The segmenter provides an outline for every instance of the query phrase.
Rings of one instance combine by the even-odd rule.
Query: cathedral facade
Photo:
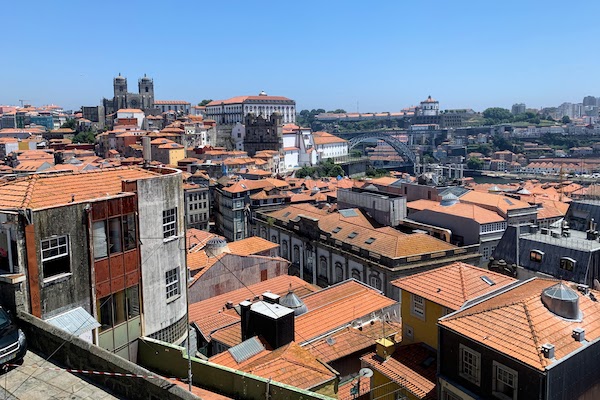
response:
[[[140,109],[150,114],[154,107],[154,87],[153,80],[145,75],[138,80],[138,93],[134,93],[128,92],[127,79],[119,74],[118,76],[113,79],[113,87],[114,93],[112,99],[103,99],[103,103],[106,115],[112,114],[116,112],[120,109]]]

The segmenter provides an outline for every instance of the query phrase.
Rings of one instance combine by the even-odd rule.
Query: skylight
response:
[[[369,238],[364,242],[367,244],[371,244],[377,239],[375,238],[371,237]]]
[[[348,236],[348,238],[354,238],[359,234],[356,232],[351,232]]]
[[[510,205],[514,205],[514,204],[510,199],[506,198],[504,198],[504,201]]]
[[[289,212],[284,213],[283,216],[284,218],[289,216],[291,213],[292,212],[287,211]]]
[[[332,233],[336,233],[340,232],[342,228],[341,227],[337,227],[333,229],[332,232]]]
[[[495,285],[496,283],[488,277],[484,275],[485,276],[481,276],[481,279],[486,283],[491,286]]]

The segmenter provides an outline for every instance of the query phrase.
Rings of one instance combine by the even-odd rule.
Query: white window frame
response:
[[[411,314],[421,319],[425,319],[426,312],[425,307],[425,298],[422,297],[411,293]]]
[[[460,343],[459,348],[459,375],[464,378],[477,385],[478,386],[480,385],[481,371],[481,357],[480,353],[473,350],[467,347]],[[470,373],[465,372],[465,366],[469,366],[472,368],[472,372]],[[470,357],[473,362],[465,362],[468,361],[465,357]]]
[[[68,235],[62,235],[60,236],[54,236],[44,239],[40,240],[41,257],[42,263],[48,261],[64,257],[69,255],[69,240]],[[51,251],[58,248],[59,254],[51,256],[45,257],[43,253]],[[45,241],[49,243],[49,247],[44,250],[44,245]],[[64,243],[60,243],[60,239],[64,239]],[[51,244],[52,241],[56,241],[56,245]]]
[[[177,237],[178,233],[177,224],[177,207],[174,208],[163,210],[163,237],[165,240],[170,238]]]
[[[493,361],[492,393],[496,397],[503,400],[516,400],[518,393],[518,372],[496,361]],[[510,397],[501,392],[497,391],[498,383],[502,382],[503,384],[513,388],[513,395],[514,396]],[[507,377],[511,374],[513,382],[512,386],[506,381],[502,379],[499,379],[499,374],[501,370]]]
[[[177,296],[178,297],[181,293],[179,274],[179,267],[169,270],[165,274],[165,282],[166,294],[167,300],[171,300],[173,298]]]

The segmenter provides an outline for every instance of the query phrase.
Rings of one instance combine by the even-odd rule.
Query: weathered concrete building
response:
[[[46,320],[62,315],[83,316],[85,324],[71,332],[125,358],[134,359],[137,353],[137,338],[146,335],[175,343],[186,334],[186,295],[181,282],[185,282],[184,248],[179,249],[178,232],[183,232],[182,205],[180,172],[167,169],[153,171],[136,168],[118,168],[86,172],[28,176],[0,184],[0,218],[3,228],[0,238],[0,289],[3,304],[10,308],[24,311]],[[178,335],[164,336],[163,332],[177,331]],[[183,329],[177,329],[179,321],[183,321]],[[65,325],[60,327],[66,330],[73,329]]]
[[[267,119],[261,115],[255,115],[251,113],[245,117],[245,134],[243,143],[244,149],[251,157],[261,150],[270,150],[279,151],[283,148],[282,125],[282,116],[278,113],[271,114]]]
[[[367,212],[380,224],[390,226],[397,226],[406,216],[406,198],[402,196],[380,192],[375,186],[369,187],[363,188],[339,189],[337,190],[338,209],[359,208]]]

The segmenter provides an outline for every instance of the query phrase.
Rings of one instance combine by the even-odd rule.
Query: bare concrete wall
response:
[[[25,333],[28,341],[29,348],[46,357],[52,355],[51,359],[68,369],[79,369],[132,374],[148,376],[153,375],[150,371],[59,329],[29,314],[18,313],[18,324]],[[167,380],[158,378],[130,378],[100,375],[85,375],[87,379],[100,386],[107,388],[126,399],[139,400],[157,399],[178,400],[196,400],[200,398]]]
[[[193,384],[211,390],[236,399],[261,400],[268,398],[272,400],[307,400],[312,399],[331,400],[329,396],[301,389],[254,375],[195,358],[192,358],[192,364]],[[138,346],[138,362],[148,368],[170,376],[188,377],[188,360],[182,347],[166,344],[147,338],[139,338],[143,343]]]

